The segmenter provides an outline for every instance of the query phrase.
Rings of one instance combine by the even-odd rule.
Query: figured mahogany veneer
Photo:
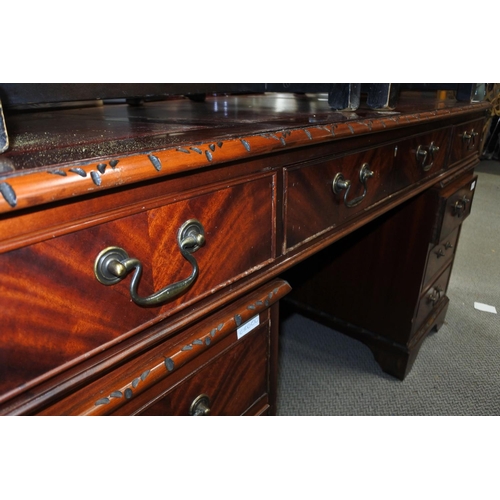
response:
[[[242,414],[258,402],[256,410],[260,413],[269,410],[274,413],[276,379],[275,360],[278,329],[277,302],[290,291],[289,285],[281,280],[275,280],[196,325],[151,349],[45,410],[41,414],[87,415],[124,414],[138,413],[176,415],[181,414],[188,415],[191,404],[198,395],[205,394],[209,396],[214,414]]]
[[[274,228],[273,183],[271,176],[263,176],[250,182],[240,183],[93,227],[6,253],[2,257],[4,272],[0,276],[0,285],[3,290],[3,333],[0,339],[2,352],[7,352],[15,345],[17,357],[9,356],[0,364],[0,391],[5,393],[69,362],[73,362],[143,326],[150,325],[203,297],[268,263],[274,257]],[[177,231],[184,222],[194,218],[201,222],[205,230],[206,244],[194,255],[201,271],[194,285],[182,296],[156,308],[143,308],[130,302],[130,278],[108,287],[99,283],[94,274],[94,262],[101,250],[111,246],[123,247],[133,257],[142,261],[144,269],[138,290],[141,296],[147,296],[190,275],[192,266],[181,256],[177,242]],[[252,251],[241,251],[243,244]],[[16,359],[24,359],[22,365]]]
[[[208,394],[214,414],[274,414],[277,365],[278,303],[291,290],[282,275],[293,285],[290,304],[367,343],[384,370],[404,379],[427,333],[443,323],[448,303],[446,291],[462,221],[470,214],[481,129],[488,103],[463,104],[411,96],[401,99],[396,111],[386,112],[359,108],[355,113],[331,112],[326,101],[306,96],[257,95],[212,97],[200,104],[186,99],[147,103],[139,107],[116,104],[77,109],[9,113],[6,118],[11,148],[0,156],[0,282],[2,325],[0,337],[0,414],[186,414],[198,396]],[[96,258],[106,247],[120,247],[144,266],[137,294],[146,297],[190,275],[193,268],[181,254],[177,238],[179,228],[191,218],[201,222],[206,241],[193,255],[200,272],[190,287],[175,298],[147,308],[132,301],[130,291],[131,273],[110,287],[100,283],[94,272]],[[243,322],[254,317],[258,326],[240,340],[236,332]],[[345,189],[333,190],[338,174],[352,183],[344,202]],[[215,325],[223,324],[220,337],[210,337]],[[359,172],[366,167],[371,174],[364,180]]]
[[[210,361],[194,374],[190,374],[172,389],[170,387],[163,389],[159,397],[156,389],[154,399],[148,394],[144,395],[148,405],[137,414],[146,415],[189,415],[193,403],[199,395],[207,394],[209,401],[210,415],[241,415],[246,413],[250,410],[254,413],[262,414],[270,409],[268,380],[269,376],[269,325],[264,323],[233,347],[229,346],[218,354],[211,357]],[[252,409],[253,404],[258,408]],[[274,331],[277,332],[277,324]]]
[[[387,197],[391,190],[390,182],[393,162],[394,146],[387,146],[337,158],[319,163],[286,169],[286,248],[290,249],[325,231],[344,222],[378,201]],[[354,208],[348,208],[344,202],[344,192],[337,194],[333,193],[332,183],[338,173],[342,174],[345,178],[352,182],[347,201],[351,201],[363,195],[363,186],[358,178],[361,167],[366,163],[374,174],[367,182],[367,191],[362,202]]]
[[[408,185],[417,182],[426,177],[431,176],[447,167],[447,159],[449,152],[449,148],[451,132],[450,128],[442,128],[424,134],[420,134],[409,139],[402,141],[397,144],[397,153],[395,156],[395,166],[393,170],[393,177],[392,182],[395,186]],[[429,148],[434,148],[430,152]]]

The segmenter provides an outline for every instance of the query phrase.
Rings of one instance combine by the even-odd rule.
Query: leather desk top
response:
[[[461,103],[424,98],[419,94],[410,93],[402,96],[394,111],[377,111],[361,108],[354,112],[336,112],[329,108],[326,96],[318,95],[263,94],[208,97],[205,102],[194,102],[185,98],[147,103],[138,107],[120,103],[63,109],[40,109],[32,111],[8,112],[6,121],[10,142],[10,148],[0,156],[0,214],[106,189],[264,154],[424,123],[472,113],[483,114],[489,107],[489,103]]]

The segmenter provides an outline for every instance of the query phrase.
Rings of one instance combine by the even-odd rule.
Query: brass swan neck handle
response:
[[[186,291],[196,280],[199,273],[198,263],[192,254],[205,244],[205,234],[204,229],[200,222],[191,218],[180,227],[177,238],[179,249],[182,255],[192,266],[192,273],[186,278],[169,285],[147,297],[141,297],[138,293],[138,289],[143,270],[143,266],[139,259],[130,257],[124,249],[119,247],[109,247],[100,252],[95,261],[94,268],[94,273],[98,281],[105,285],[112,285],[124,279],[131,271],[135,269],[130,285],[130,295],[134,303],[142,307],[158,306],[176,297]]]
[[[337,173],[333,181],[332,186],[333,191],[336,195],[340,194],[345,189],[344,198],[344,203],[346,207],[351,208],[360,204],[367,194],[367,180],[374,176],[374,172],[370,170],[368,163],[364,163],[361,168],[359,174],[359,179],[364,189],[362,195],[350,201],[347,200],[352,184],[351,180],[346,180],[342,174],[343,173]]]

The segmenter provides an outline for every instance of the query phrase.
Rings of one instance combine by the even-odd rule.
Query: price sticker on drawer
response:
[[[258,326],[260,322],[259,315],[257,315],[252,318],[246,322],[237,329],[237,338],[240,339]]]
[[[473,181],[472,184],[471,182],[470,191],[473,191],[475,189],[476,181]]]

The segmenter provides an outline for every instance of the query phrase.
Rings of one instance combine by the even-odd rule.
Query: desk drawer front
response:
[[[440,201],[440,208],[438,213],[437,232],[434,241],[440,241],[445,238],[467,218],[470,214],[477,180],[477,175],[472,180],[468,180],[463,184],[459,185],[458,190],[456,184],[445,190]]]
[[[272,176],[265,176],[249,182],[237,184],[153,209],[2,255],[0,261],[4,271],[0,276],[0,287],[2,295],[2,335],[0,341],[0,395],[88,354],[136,329],[152,324],[264,265],[274,257],[274,201]],[[156,307],[142,307],[131,302],[130,285],[133,271],[117,284],[106,286],[99,282],[94,274],[94,264],[99,253],[107,247],[114,246],[124,248],[130,257],[139,259],[144,268],[138,287],[139,296],[148,296],[191,275],[193,267],[181,254],[177,240],[178,229],[188,219],[198,219],[204,227],[206,242],[194,255],[199,268],[198,277],[189,289],[176,298]]]
[[[414,333],[431,313],[438,303],[444,296],[446,292],[451,271],[451,264],[445,270],[425,292],[421,295],[413,324],[412,332]]]
[[[143,415],[188,416],[196,413],[214,416],[225,415],[241,415],[260,399],[268,396],[269,354],[268,350],[270,329],[269,323],[265,322],[238,342],[234,339],[234,344],[222,352],[203,367],[186,378],[173,388],[162,391],[160,387],[154,389],[156,402],[139,413]],[[149,394],[145,396],[153,399]]]
[[[446,160],[450,131],[449,127],[411,138],[399,144],[395,161],[394,178],[394,182],[398,188],[403,188],[424,178],[438,172],[444,168]]]
[[[284,280],[276,280],[269,283],[197,324],[179,333],[124,364],[120,364],[110,372],[40,412],[43,415],[99,415],[118,414],[127,415],[140,413],[174,415],[188,415],[192,404],[198,396],[205,394],[209,397],[212,414],[241,414],[261,399],[260,411],[272,398],[275,388],[270,376],[271,350],[275,349],[279,324],[272,322],[277,316],[278,301],[290,291],[290,287]]]
[[[484,123],[483,119],[472,121],[454,128],[453,133],[451,156],[451,163],[454,163],[470,156],[478,153],[482,135],[482,131]]]
[[[325,231],[334,226],[341,224],[391,193],[390,177],[394,155],[394,146],[386,146],[379,148],[357,153],[311,165],[306,165],[286,169],[285,177],[286,218],[285,222],[286,240],[286,247],[290,249]],[[336,180],[343,180],[351,183],[349,188],[340,189],[335,194],[333,186]],[[361,180],[361,172],[365,165],[374,175],[365,179],[365,185]]]
[[[429,283],[440,271],[442,269],[452,261],[454,256],[459,232],[458,226],[457,228],[429,251],[426,268],[422,289],[424,289]]]

